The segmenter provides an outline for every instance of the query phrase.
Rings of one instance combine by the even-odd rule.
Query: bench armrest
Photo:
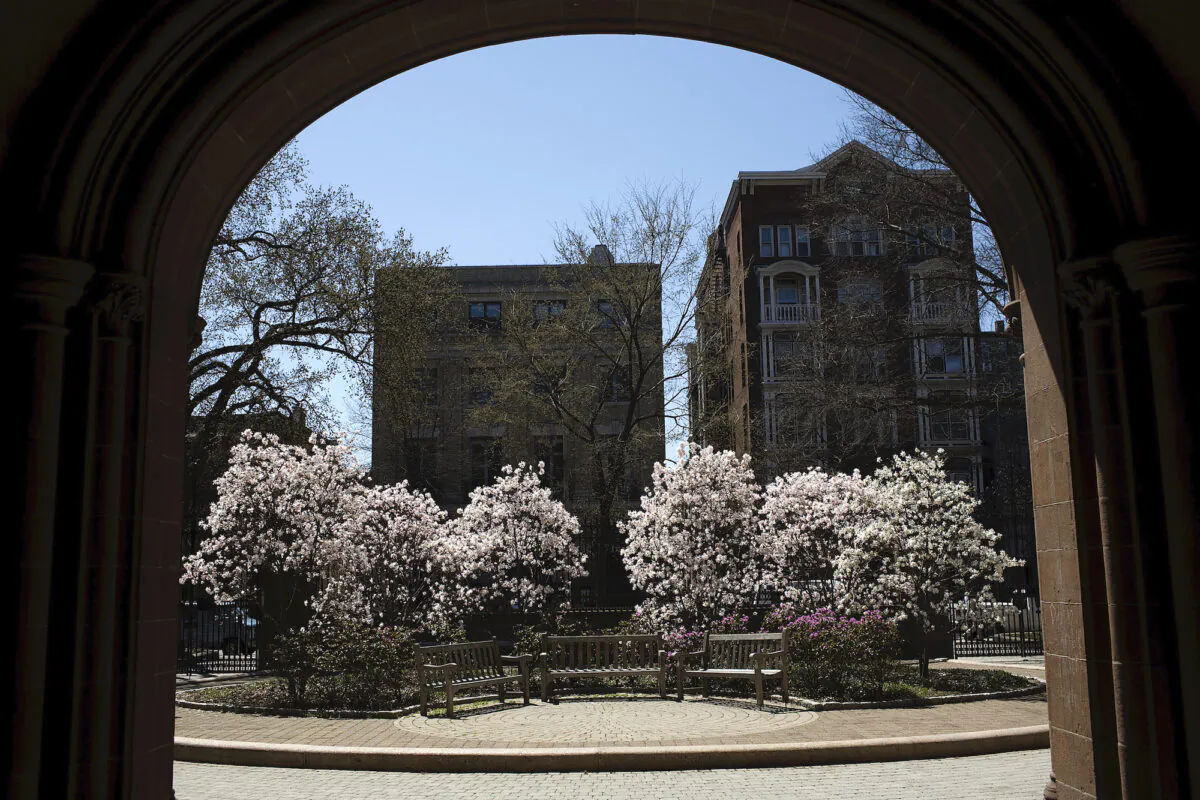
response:
[[[457,670],[458,666],[456,663],[450,662],[452,663],[438,664],[425,664],[421,665],[424,670],[436,671],[453,673]]]

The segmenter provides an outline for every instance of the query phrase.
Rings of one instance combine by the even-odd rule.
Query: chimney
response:
[[[597,244],[592,249],[588,259],[588,264],[594,266],[611,266],[615,263],[610,250],[603,244]]]

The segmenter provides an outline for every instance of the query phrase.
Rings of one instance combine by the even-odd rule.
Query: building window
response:
[[[436,493],[437,463],[437,442],[433,439],[405,439],[402,449],[403,478],[408,481],[411,488],[425,490],[432,494]]]
[[[488,301],[484,302],[469,302],[469,324],[473,329],[484,330],[496,330],[500,329],[501,313],[501,303],[497,301]]]
[[[934,407],[927,412],[927,421],[926,442],[954,442],[971,441],[971,413],[968,408],[960,407]]]
[[[493,437],[471,437],[469,441],[469,467],[470,489],[477,488],[491,483],[500,474],[501,462],[501,440]]]
[[[599,300],[596,307],[600,317],[599,326],[604,329],[610,329],[619,326],[624,328],[627,324],[627,320],[621,309],[614,305],[613,301],[605,300]]]
[[[842,257],[865,256],[880,256],[883,252],[882,232],[877,225],[861,217],[848,218],[833,226],[832,234],[833,254]]]
[[[763,258],[770,258],[774,257],[774,226],[760,226],[760,250],[759,255]]]
[[[565,311],[566,301],[562,300],[551,300],[547,301],[539,301],[534,304],[533,312],[535,323],[542,323],[550,319],[556,319],[561,317]]]
[[[950,480],[966,483],[972,487],[976,487],[975,474],[976,470],[975,465],[972,459],[968,457],[952,457],[947,460],[945,469],[947,478]]]
[[[863,282],[857,282],[839,286],[837,290],[837,303],[876,304],[882,303],[882,289],[877,283]]]
[[[962,375],[965,371],[964,344],[963,338],[948,338],[944,339],[924,339],[924,373],[932,375]]]
[[[950,225],[924,224],[920,226],[914,225],[908,225],[904,227],[905,249],[906,260],[915,261],[938,256],[940,249],[952,249],[955,241],[955,229]]]
[[[799,293],[798,282],[793,278],[778,278],[775,283],[776,293],[775,302],[778,304],[797,304],[799,301]]]
[[[792,255],[792,227],[789,225],[776,226],[777,250],[779,257],[784,258],[790,258]]]
[[[795,254],[797,258],[806,258],[810,257],[810,250],[809,231],[808,227],[802,226],[796,226],[795,233]]]
[[[623,365],[614,367],[610,373],[607,400],[613,402],[628,402],[631,397],[631,376],[629,368]]]
[[[536,461],[543,463],[544,473],[543,477],[547,485],[560,494],[565,477],[564,470],[565,465],[564,456],[564,440],[562,436],[536,437],[534,444]]]

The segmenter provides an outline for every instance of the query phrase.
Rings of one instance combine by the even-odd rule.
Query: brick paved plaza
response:
[[[953,759],[764,769],[658,772],[505,774],[452,774],[343,771],[238,767],[178,762],[174,765],[176,800],[231,800],[267,798],[274,800],[309,800],[401,798],[410,797],[437,800],[500,800],[507,797],[531,800],[568,797],[580,800],[767,800],[843,798],[847,800],[1038,800],[1051,765],[1048,749]]]
[[[774,705],[759,713],[750,701],[689,699],[683,703],[646,698],[601,701],[565,700],[555,705],[536,702],[526,708],[511,700],[506,706],[490,705],[452,720],[411,715],[395,719],[366,719],[346,720],[248,715],[176,708],[176,736],[203,739],[353,747],[480,747],[513,748],[613,745],[692,745],[835,741],[977,731],[1043,725],[1048,720],[1044,693],[1024,698],[914,708],[810,712]]]

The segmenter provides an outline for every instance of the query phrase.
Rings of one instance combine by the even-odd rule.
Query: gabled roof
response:
[[[737,178],[733,182],[720,219],[720,227],[725,227],[740,194],[757,183],[768,185],[786,185],[794,181],[820,179],[826,178],[829,171],[853,155],[859,154],[876,160],[893,170],[905,169],[897,163],[857,140],[851,140],[823,158],[809,165],[793,170],[765,171],[740,171]],[[910,171],[914,173],[936,173],[945,172],[950,175],[949,171],[937,169]]]

